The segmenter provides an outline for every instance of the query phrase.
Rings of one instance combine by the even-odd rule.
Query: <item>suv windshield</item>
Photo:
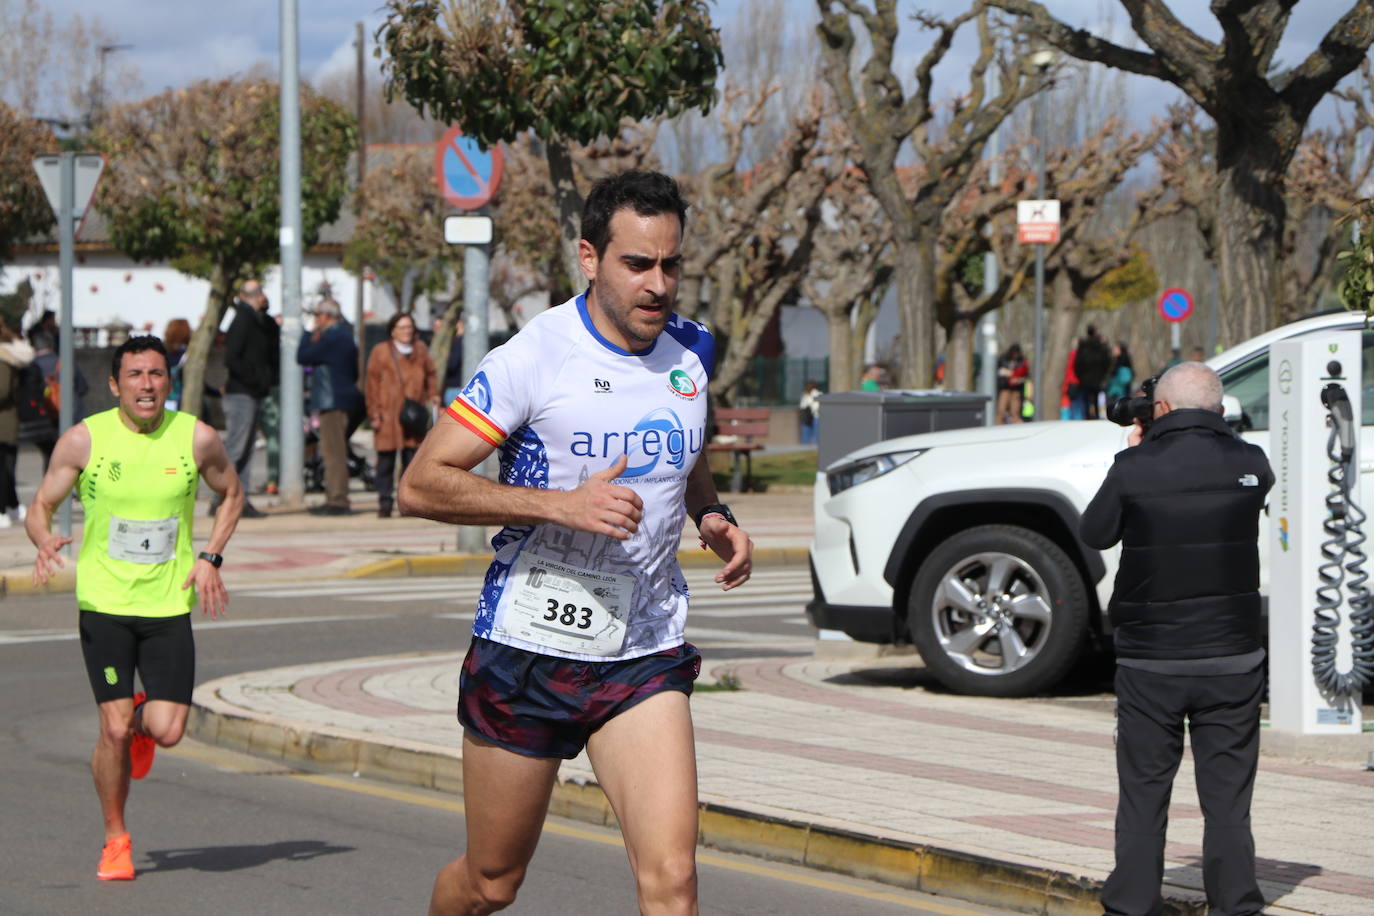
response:
[[[1243,412],[1243,430],[1269,430],[1269,357],[1267,351],[1223,372],[1221,376],[1226,394],[1237,398]],[[1365,329],[1362,336],[1362,425],[1374,425],[1374,329]]]

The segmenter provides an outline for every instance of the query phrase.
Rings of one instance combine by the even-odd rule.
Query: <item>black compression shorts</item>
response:
[[[81,643],[90,682],[97,703],[129,698],[134,695],[134,674],[136,669],[149,700],[161,700],[190,705],[194,683],[195,650],[189,613],[166,617],[147,617],[107,614],[82,609],[79,626]]]

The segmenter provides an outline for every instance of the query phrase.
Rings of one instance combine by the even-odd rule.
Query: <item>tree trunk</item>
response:
[[[876,319],[879,308],[877,300],[871,294],[859,300],[853,312],[853,323],[849,341],[850,367],[845,390],[853,390],[858,384],[859,373],[863,367],[864,353],[869,331]]]
[[[441,387],[446,372],[448,359],[454,340],[453,331],[463,311],[463,299],[461,293],[452,298],[442,317],[440,325],[433,337],[430,352]]]
[[[212,269],[209,292],[205,311],[201,321],[194,331],[187,350],[182,377],[182,395],[178,409],[197,417],[202,416],[204,377],[210,351],[218,331],[225,308],[231,298],[235,277],[220,265],[215,265]]]
[[[579,265],[578,246],[581,235],[581,214],[583,206],[583,199],[576,185],[572,156],[562,141],[552,139],[544,141],[546,158],[548,165],[561,237],[564,268],[574,293],[582,290],[587,284]]]
[[[896,243],[896,263],[908,265],[907,269],[896,271],[897,296],[900,320],[900,335],[896,352],[899,388],[928,388],[933,380],[933,348],[932,341],[934,326],[933,293],[935,270],[933,241],[920,231],[914,239],[898,239]]]
[[[943,389],[955,391],[967,391],[972,389],[972,363],[974,332],[977,322],[959,314],[951,323],[944,352],[945,358]]]
[[[852,332],[849,313],[842,312],[838,314],[827,314],[829,364],[828,385],[827,390],[832,393],[853,390],[856,373],[853,366]]]
[[[1218,276],[1221,313],[1222,346],[1230,346],[1277,325],[1282,311],[1279,263],[1282,256],[1281,242],[1286,213],[1282,192],[1282,170],[1243,158],[1220,174],[1217,227],[1218,243]]]
[[[1046,416],[1035,418],[1041,421],[1058,419],[1062,400],[1063,382],[1068,366],[1068,355],[1078,334],[1082,311],[1080,302],[1074,294],[1066,271],[1060,270],[1052,274],[1048,282],[1050,313],[1047,317],[1044,370],[1042,378],[1046,396],[1043,400]]]

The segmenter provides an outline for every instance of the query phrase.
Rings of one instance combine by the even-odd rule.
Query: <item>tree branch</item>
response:
[[[1055,47],[1081,60],[1096,62],[1134,73],[1172,81],[1170,74],[1157,55],[1128,49],[1093,35],[1085,30],[1072,28],[1056,18],[1037,0],[989,0],[990,5],[1027,19],[1032,31]]]
[[[1300,124],[1305,122],[1307,117],[1324,95],[1332,90],[1340,80],[1360,66],[1374,40],[1374,0],[1357,0],[1350,10],[1335,23],[1322,39],[1318,47],[1297,67],[1275,80],[1275,87]]]

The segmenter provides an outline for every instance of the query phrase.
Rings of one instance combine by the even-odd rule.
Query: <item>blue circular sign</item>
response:
[[[503,158],[498,146],[494,145],[484,150],[475,139],[462,135],[461,130],[455,127],[448,130],[437,145],[435,165],[437,178],[442,195],[451,205],[464,210],[480,209],[492,200],[499,186],[503,171]]]
[[[1162,293],[1158,302],[1158,309],[1164,320],[1171,322],[1181,322],[1190,316],[1194,305],[1192,296],[1186,290],[1179,288],[1169,288]]]

